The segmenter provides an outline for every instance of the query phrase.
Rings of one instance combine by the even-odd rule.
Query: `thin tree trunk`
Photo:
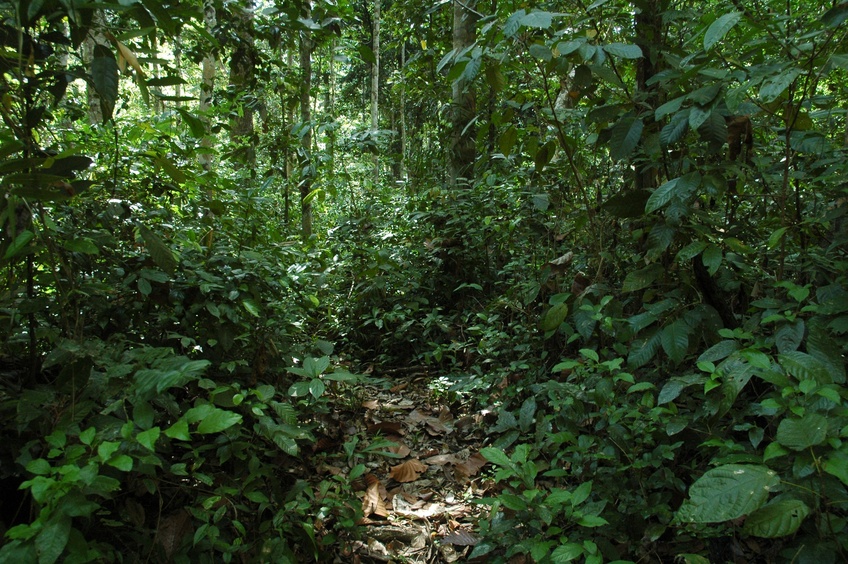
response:
[[[304,132],[301,138],[301,147],[302,151],[301,164],[302,176],[300,180],[301,214],[302,235],[305,241],[312,236],[312,207],[308,197],[311,191],[312,179],[311,147],[312,143],[310,94],[312,78],[311,55],[313,47],[311,38],[303,31],[300,36],[300,64],[301,68],[300,101],[301,121]]]
[[[460,178],[471,178],[473,174],[473,167],[476,156],[476,128],[470,125],[476,113],[476,99],[473,87],[467,79],[461,77],[452,83],[452,125],[449,161],[450,165],[450,182],[455,186]],[[476,23],[478,18],[475,12],[476,0],[453,0],[453,47],[457,53],[472,45],[476,39]]]
[[[236,31],[239,41],[231,56],[230,63],[230,83],[238,97],[243,92],[255,92],[255,69],[257,56],[255,42],[253,35],[253,5],[252,0],[248,0],[245,7],[233,6]],[[239,115],[231,119],[231,131],[233,139],[240,145],[238,150],[243,156],[243,161],[253,170],[255,166],[254,108],[247,104],[242,104]]]
[[[379,84],[380,62],[380,16],[381,0],[374,0],[374,5],[372,21],[372,49],[374,56],[371,71],[371,126],[372,140],[376,141],[379,128]],[[379,154],[375,151],[374,158],[374,181],[375,187],[379,182]]]
[[[108,41],[105,34],[105,19],[102,11],[94,9],[91,27],[88,35],[82,45],[83,59],[86,67],[90,68],[94,57],[95,46],[108,46]],[[86,91],[88,107],[88,115],[89,123],[93,125],[104,123],[104,113],[102,105],[102,98],[91,82],[88,82]]]
[[[211,106],[217,69],[217,60],[212,50],[208,49],[200,64],[202,72],[199,97],[199,115],[206,128],[206,133],[201,142],[201,147],[206,150],[200,152],[198,159],[200,166],[206,171],[212,170],[212,156],[211,149],[215,143],[215,137],[210,130],[210,121],[207,113]],[[204,0],[203,8],[204,12],[204,26],[206,31],[211,34],[216,26],[217,22],[214,0]]]
[[[401,44],[401,63],[400,67],[401,71],[400,108],[400,177],[403,178],[406,176],[406,152],[407,142],[406,119],[405,80],[406,48],[405,50],[406,43],[405,38]]]

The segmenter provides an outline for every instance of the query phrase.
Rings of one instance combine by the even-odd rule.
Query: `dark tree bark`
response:
[[[449,160],[450,169],[449,173],[451,183],[455,185],[460,178],[471,178],[476,157],[476,128],[469,125],[476,115],[476,99],[473,87],[467,79],[461,77],[452,84],[452,125]],[[478,17],[475,11],[476,0],[453,0],[453,48],[458,52],[472,45],[476,39],[476,25]]]

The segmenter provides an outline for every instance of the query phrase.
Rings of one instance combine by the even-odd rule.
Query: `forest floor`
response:
[[[356,397],[348,400],[350,409],[329,414],[321,426],[328,433],[317,442],[313,479],[348,473],[355,464],[363,463],[367,470],[351,484],[362,500],[362,536],[341,547],[338,561],[351,562],[402,561],[412,563],[454,562],[465,559],[479,539],[474,532],[478,515],[487,508],[473,500],[480,500],[491,483],[480,479],[479,472],[488,462],[478,453],[486,439],[485,426],[492,424],[486,412],[471,412],[471,405],[448,401],[447,396],[432,390],[433,377],[423,368],[407,367],[374,376],[388,379],[385,387],[370,385],[357,389]],[[338,467],[340,457],[347,468]]]

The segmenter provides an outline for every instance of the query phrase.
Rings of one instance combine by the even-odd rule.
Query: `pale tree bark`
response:
[[[406,174],[406,159],[407,137],[406,121],[405,76],[406,54],[406,40],[404,39],[401,44],[401,57],[400,74],[401,78],[400,101],[400,157],[399,174],[400,178],[405,178]]]
[[[208,112],[211,107],[215,81],[217,73],[217,59],[213,50],[209,49],[203,58],[201,64],[201,80],[199,96],[199,115],[206,128],[206,134],[201,141],[201,147],[206,150],[199,152],[198,161],[203,170],[211,171],[213,164],[211,148],[215,145],[215,136],[211,133]],[[206,31],[212,35],[217,24],[217,18],[214,0],[204,0],[203,6],[204,16],[204,26]]]
[[[460,77],[452,85],[452,125],[449,160],[449,180],[455,186],[460,178],[471,178],[473,174],[473,167],[476,156],[476,128],[469,125],[476,115],[476,99],[473,87],[468,79]],[[453,0],[453,47],[456,53],[472,45],[476,39],[476,25],[478,17],[475,11],[476,0]]]
[[[372,139],[376,142],[379,129],[379,86],[380,64],[380,36],[381,0],[374,0],[373,4],[372,25],[372,50],[374,57],[374,61],[371,68],[371,94],[370,98],[371,106],[371,127]],[[375,151],[374,158],[374,181],[375,187],[379,182],[380,177],[379,156],[378,151]]]
[[[237,97],[246,92],[255,92],[255,72],[257,53],[253,31],[253,14],[254,8],[252,0],[247,0],[246,6],[233,6],[236,34],[239,41],[230,57],[230,83]],[[243,161],[253,170],[255,163],[254,110],[249,104],[243,104],[239,109],[237,116],[231,119],[230,125],[232,137],[240,145],[238,150],[243,156]]]
[[[312,207],[308,197],[311,191],[312,183],[312,164],[311,159],[312,143],[310,94],[312,79],[312,63],[311,58],[313,46],[313,42],[306,31],[302,31],[300,37],[300,61],[301,71],[300,94],[300,108],[303,131],[301,138],[301,178],[299,182],[301,202],[301,217],[302,235],[305,241],[312,236]]]
[[[91,25],[88,35],[82,45],[83,61],[87,68],[91,68],[92,63],[96,46],[108,47],[109,42],[105,34],[105,18],[103,12],[99,10],[94,10]],[[86,90],[88,109],[88,115],[89,123],[93,125],[104,123],[104,114],[102,104],[102,98],[93,85],[89,82]]]

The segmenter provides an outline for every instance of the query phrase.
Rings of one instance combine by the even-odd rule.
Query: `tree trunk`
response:
[[[311,146],[312,142],[310,93],[312,80],[311,55],[313,47],[311,39],[305,31],[300,34],[300,60],[301,72],[300,95],[301,124],[304,129],[301,139],[301,155],[300,164],[301,173],[300,184],[302,237],[307,241],[312,234],[312,207],[308,197],[311,191],[312,177]]]
[[[374,0],[373,16],[372,17],[372,49],[374,56],[374,61],[371,67],[371,90],[370,94],[371,110],[371,127],[372,141],[376,142],[379,129],[379,85],[380,63],[380,18],[381,0]],[[380,172],[378,151],[375,151],[373,159],[374,165],[374,186],[378,185]]]
[[[244,92],[252,93],[256,91],[255,84],[255,70],[257,54],[253,32],[253,5],[252,0],[248,0],[246,6],[234,6],[234,24],[239,41],[231,56],[230,63],[230,84],[235,94],[237,101]],[[230,121],[232,139],[238,144],[237,153],[243,156],[242,160],[253,170],[255,163],[254,108],[249,104],[242,103],[239,114]]]
[[[94,58],[95,47],[98,46],[108,47],[108,41],[105,34],[105,19],[102,11],[94,9],[90,31],[82,45],[83,60],[87,68],[91,68],[92,62]],[[102,105],[102,98],[91,82],[88,82],[86,91],[88,108],[88,115],[89,123],[93,125],[104,123],[104,113]]]
[[[449,160],[450,166],[450,182],[455,186],[460,178],[471,178],[473,174],[473,167],[476,156],[476,128],[469,125],[476,115],[476,99],[473,87],[466,78],[459,77],[452,85],[452,125]],[[475,43],[477,15],[474,10],[477,0],[453,0],[453,48],[457,53]]]
[[[635,3],[637,10],[634,18],[636,43],[642,49],[643,57],[638,60],[636,71],[636,81],[637,99],[641,100],[643,105],[651,110],[644,116],[645,128],[643,137],[659,131],[660,124],[653,120],[653,111],[662,104],[661,93],[656,84],[648,84],[651,78],[657,74],[658,70],[660,53],[665,52],[665,31],[662,20],[663,13],[666,8],[667,0],[640,0]],[[658,187],[658,169],[654,166],[648,166],[636,172],[635,183],[635,189],[645,189]]]
[[[210,150],[215,145],[215,137],[210,130],[210,121],[207,114],[211,106],[217,69],[217,60],[212,49],[208,49],[201,62],[201,69],[202,73],[199,96],[199,115],[206,128],[206,133],[201,141],[201,146],[204,150],[199,153],[198,161],[203,170],[208,171],[212,170],[212,154]],[[204,0],[203,6],[204,14],[204,27],[208,33],[212,34],[217,24],[216,10],[214,0]]]

